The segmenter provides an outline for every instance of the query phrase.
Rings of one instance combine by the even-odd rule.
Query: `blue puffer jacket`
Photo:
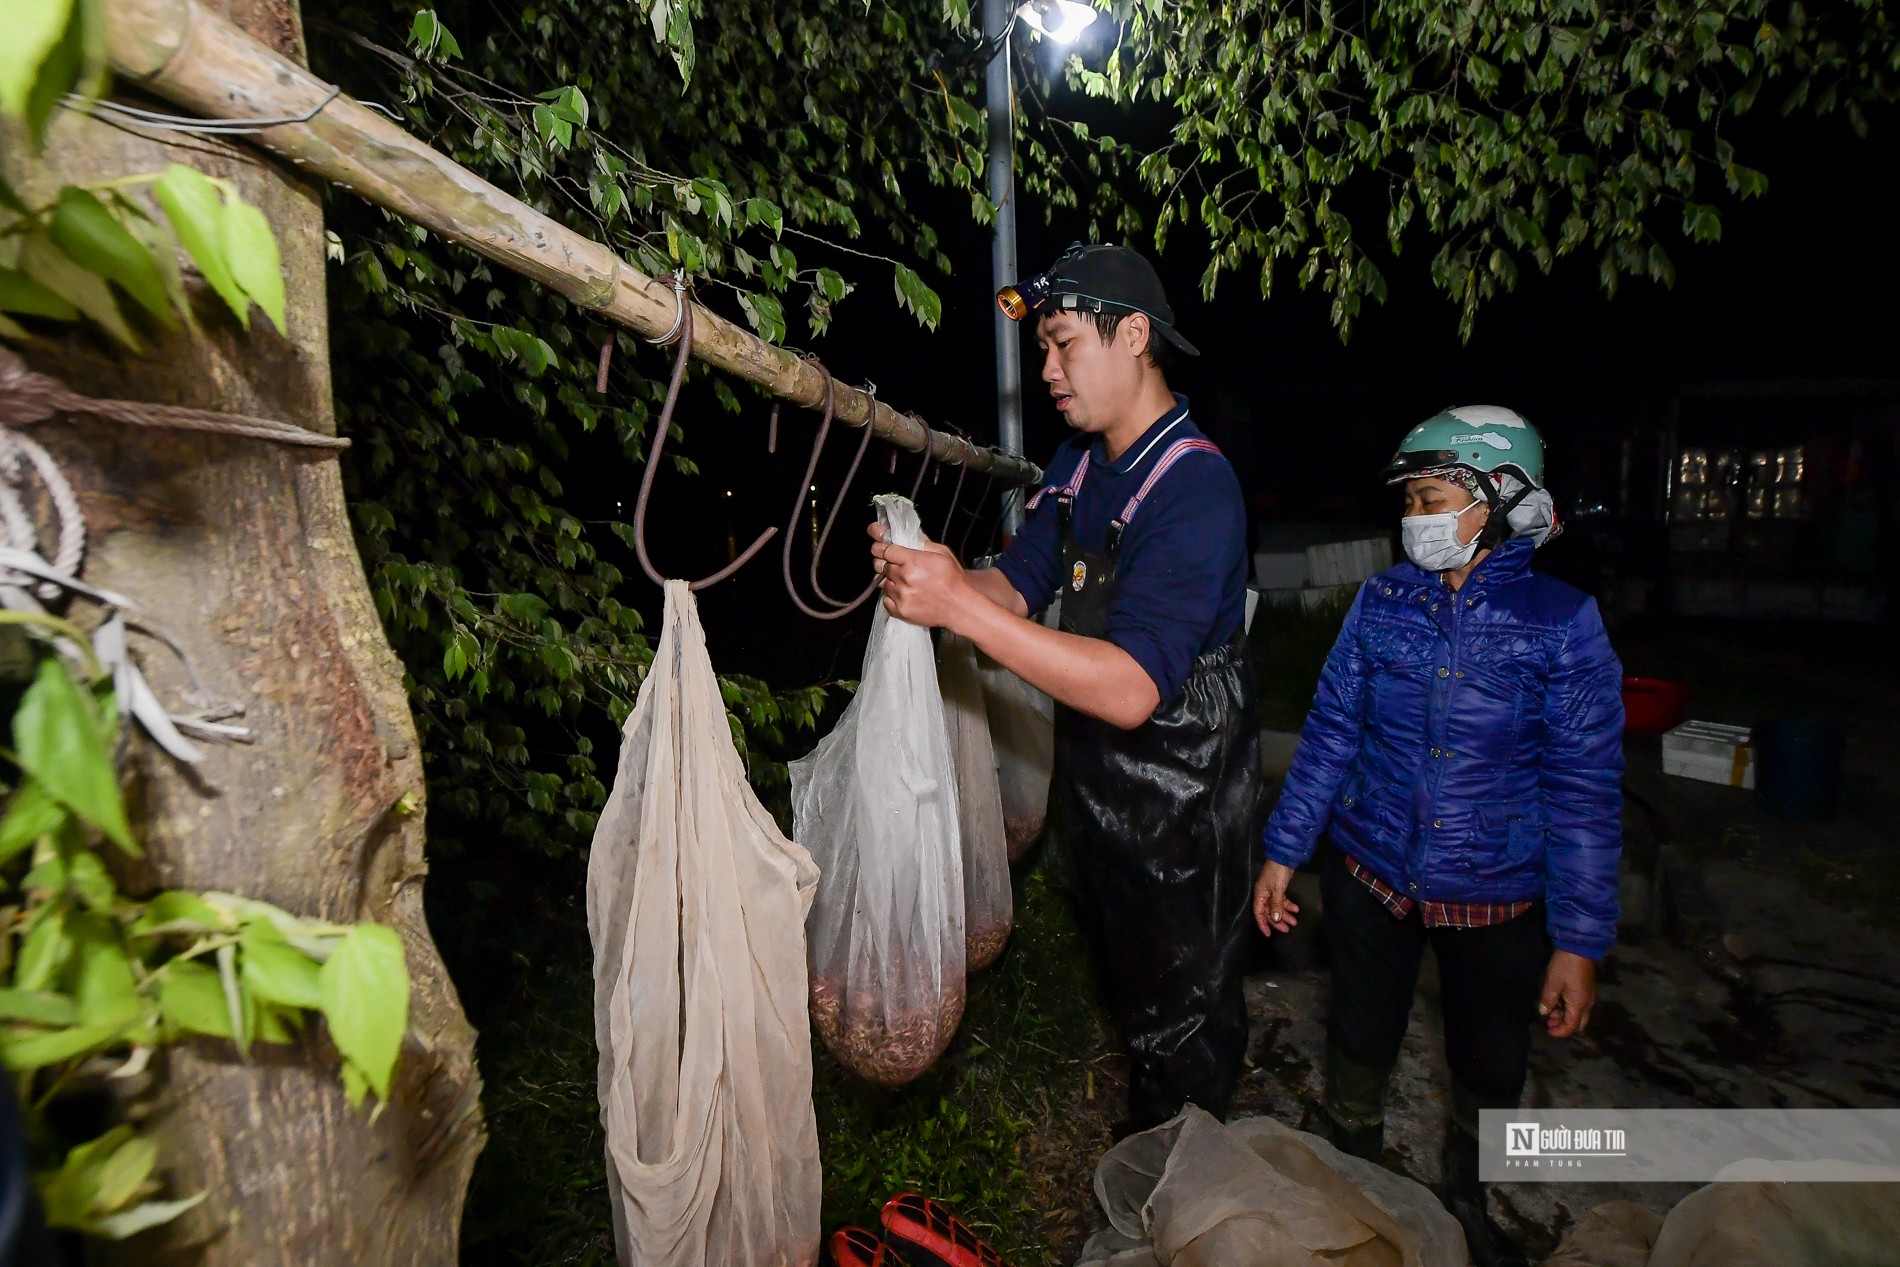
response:
[[[1309,859],[1322,832],[1398,891],[1421,900],[1476,903],[1547,899],[1548,930],[1556,948],[1599,959],[1613,943],[1618,915],[1623,715],[1620,668],[1593,600],[1572,587],[1531,571],[1531,542],[1509,539],[1483,561],[1458,593],[1408,561],[1367,582],[1357,597],[1327,663],[1284,788],[1264,833],[1268,858],[1295,867]]]

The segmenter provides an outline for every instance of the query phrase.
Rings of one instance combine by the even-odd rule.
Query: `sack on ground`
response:
[[[624,1267],[808,1266],[818,1259],[820,1229],[820,1170],[812,1093],[803,926],[819,875],[806,851],[785,838],[751,791],[733,741],[693,599],[684,582],[668,582],[659,645],[624,731],[614,786],[593,838],[587,876],[587,918],[594,949],[598,1082],[618,1262]]]
[[[1748,1160],[1725,1169],[1718,1179],[1681,1199],[1655,1227],[1626,1201],[1597,1208],[1545,1262],[1546,1267],[1883,1267],[1897,1261],[1895,1247],[1900,1244],[1900,1204],[1891,1195],[1900,1175],[1891,1169],[1840,1162],[1804,1162],[1815,1181],[1754,1181],[1768,1163]],[[1858,1181],[1826,1181],[1854,1171],[1860,1171]],[[1774,1173],[1789,1175],[1788,1163],[1780,1163]]]
[[[891,617],[880,603],[874,616],[859,689],[835,727],[810,754],[790,764],[796,837],[809,848],[822,873],[807,927],[813,1023],[835,1058],[862,1078],[885,1085],[901,1085],[920,1075],[943,1053],[961,1020],[965,996],[964,892],[955,776],[929,630]],[[894,543],[918,548],[923,540],[915,507],[901,496],[875,498],[879,518]]]
[[[973,642],[947,631],[941,633],[938,654],[938,678],[948,725],[956,777],[965,901],[966,972],[973,973],[986,968],[1000,956],[1010,934],[1013,914],[1010,870],[997,767]]]
[[[1463,1232],[1430,1191],[1414,1181],[1342,1153],[1317,1136],[1295,1131],[1267,1118],[1252,1118],[1226,1125],[1192,1105],[1171,1122],[1119,1142],[1098,1163],[1094,1189],[1111,1226],[1089,1240],[1076,1267],[1223,1267],[1258,1263],[1284,1267],[1465,1267]]]
[[[979,651],[976,656],[995,755],[1009,861],[1017,862],[1042,834],[1047,815],[1054,758],[1054,704],[1050,697]]]

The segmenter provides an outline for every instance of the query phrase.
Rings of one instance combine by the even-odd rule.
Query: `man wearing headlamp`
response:
[[[1236,959],[1247,921],[1251,849],[1263,819],[1254,680],[1242,638],[1246,580],[1245,513],[1240,487],[1228,462],[1194,425],[1186,398],[1170,390],[1164,367],[1173,356],[1199,354],[1176,330],[1160,279],[1149,261],[1121,247],[1077,245],[1045,273],[998,293],[998,303],[1015,319],[1034,318],[1044,380],[1058,412],[1074,431],[1047,466],[1049,484],[1029,500],[1024,526],[992,568],[966,572],[941,545],[913,551],[887,544],[875,526],[873,551],[888,611],[906,620],[956,631],[1058,702],[1056,791],[1077,874],[1079,910],[1097,945],[1106,1001],[1132,1057],[1126,1132],[1157,1125],[1189,1103],[1224,1115],[1243,1060],[1248,1025]],[[1061,594],[1059,631],[1033,620]]]

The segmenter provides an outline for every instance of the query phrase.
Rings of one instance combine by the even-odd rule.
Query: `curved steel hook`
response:
[[[667,579],[652,564],[646,544],[644,530],[652,484],[663,455],[693,341],[693,321],[682,278],[676,276],[674,285],[679,311],[677,322],[679,349],[643,475],[637,500],[633,526],[635,551],[642,568],[652,582],[663,586]],[[754,557],[779,530],[770,526],[742,553],[724,568],[702,579],[689,583],[689,591],[700,591],[731,577]]]
[[[957,548],[959,559],[967,557],[967,547],[970,534],[976,524],[982,517],[982,507],[992,491],[994,483],[994,471],[985,472],[985,486],[974,509],[969,512],[970,517]]]
[[[938,536],[940,542],[946,540],[954,521],[954,517],[960,498],[963,485],[969,469],[966,463],[959,463],[958,474],[952,497],[944,519],[943,526]]]
[[[796,490],[784,536],[782,551],[782,578],[789,597],[802,613],[816,620],[832,620],[841,618],[853,612],[876,592],[876,578],[855,601],[830,612],[823,612],[808,605],[798,593],[792,574],[791,555],[799,514],[804,506],[835,412],[835,383],[829,372],[819,365],[826,377],[826,393],[822,418],[807,466]]]
[[[833,598],[824,591],[819,581],[819,565],[837,516],[869,445],[874,425],[877,389],[875,383],[868,383],[865,390],[870,399],[870,411],[863,430],[864,434],[850,467],[841,484],[813,550],[809,573],[809,585],[821,600],[835,607],[844,607],[846,603]],[[828,394],[831,389],[828,381]]]

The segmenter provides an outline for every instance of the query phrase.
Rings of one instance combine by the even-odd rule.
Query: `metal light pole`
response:
[[[995,208],[992,249],[993,291],[1018,281],[1014,187],[1014,125],[1010,30],[1017,0],[984,0],[983,31],[990,57],[986,69],[986,97],[988,132],[988,198]],[[1016,324],[993,306],[999,447],[1006,453],[1023,454],[1020,337]],[[1013,488],[1004,491],[1003,533],[1012,534],[1019,528],[1023,511],[1021,491]]]

